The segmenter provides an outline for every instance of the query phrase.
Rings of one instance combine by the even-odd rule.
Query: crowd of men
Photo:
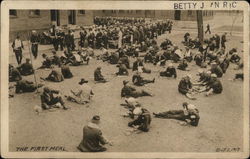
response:
[[[82,27],[80,33],[80,40],[76,41],[72,30],[64,31],[60,28],[52,27],[50,33],[54,49],[52,57],[42,53],[43,61],[40,68],[34,69],[28,58],[25,63],[22,63],[22,54],[23,44],[18,35],[12,46],[17,59],[18,67],[9,66],[9,82],[16,82],[16,93],[33,92],[39,88],[44,87],[41,96],[41,108],[45,110],[49,109],[62,108],[66,110],[71,107],[65,105],[64,97],[68,101],[83,105],[91,102],[94,92],[88,84],[88,80],[82,78],[79,82],[79,87],[75,90],[71,90],[68,95],[60,96],[60,90],[55,90],[44,85],[25,80],[22,76],[27,76],[33,74],[40,69],[48,69],[52,72],[46,77],[40,77],[43,81],[63,82],[65,78],[74,78],[74,74],[70,71],[71,66],[89,65],[90,59],[94,58],[116,66],[118,70],[115,74],[118,76],[130,76],[128,70],[132,69],[131,81],[124,80],[120,85],[123,85],[120,96],[124,98],[126,104],[122,104],[128,111],[127,116],[132,119],[127,125],[135,130],[139,130],[145,132],[149,132],[152,119],[150,111],[143,107],[138,98],[144,96],[154,97],[153,92],[146,90],[144,86],[148,84],[153,84],[157,82],[156,78],[150,79],[144,79],[143,73],[150,74],[152,71],[146,67],[146,63],[150,63],[164,67],[168,65],[164,71],[159,72],[159,76],[176,79],[179,71],[190,71],[189,65],[193,62],[197,65],[199,80],[195,82],[189,73],[181,79],[176,87],[180,94],[185,95],[188,99],[195,100],[195,94],[205,92],[206,97],[215,94],[219,94],[223,92],[223,86],[220,79],[226,72],[230,64],[233,63],[237,65],[237,69],[243,69],[243,63],[236,48],[231,48],[226,51],[226,33],[221,36],[217,34],[201,42],[198,38],[192,38],[189,32],[184,35],[183,45],[185,45],[185,51],[182,50],[168,38],[164,40],[161,44],[157,44],[157,38],[163,34],[171,33],[173,23],[171,20],[155,21],[147,21],[141,18],[129,18],[95,17],[94,21],[95,25],[87,29]],[[101,116],[95,115],[89,124],[84,127],[83,132],[84,136],[78,147],[79,151],[89,151],[93,152],[104,151],[107,149],[101,145],[113,143],[103,137],[99,125]],[[177,119],[183,121],[186,125],[198,126],[200,117],[197,107],[187,102],[183,102],[183,109],[172,110],[161,112],[154,112],[153,115],[157,118]],[[39,56],[38,47],[40,39],[34,30],[30,40],[32,53],[35,59]],[[102,73],[102,69],[99,65],[93,72],[94,80],[96,84],[109,82]],[[237,73],[234,79],[243,79],[243,73]],[[56,55],[59,48],[64,51],[62,56]],[[95,55],[95,49],[100,49],[102,53],[98,56]],[[109,48],[116,49],[112,53]],[[75,47],[77,41],[80,47]],[[132,64],[130,58],[135,59]],[[174,63],[178,65],[176,69]]]

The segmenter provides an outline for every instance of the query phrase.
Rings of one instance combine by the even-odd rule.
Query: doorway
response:
[[[76,11],[72,10],[68,11],[68,24],[70,24],[75,25],[76,23]]]
[[[56,23],[57,26],[61,25],[60,24],[60,14],[59,10],[52,10],[50,11],[51,13],[51,21]]]
[[[180,10],[176,10],[174,16],[175,20],[180,20],[181,18],[181,11]]]

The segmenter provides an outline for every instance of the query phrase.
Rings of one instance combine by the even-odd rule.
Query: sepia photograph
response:
[[[8,52],[4,52],[8,59],[6,68],[8,75],[5,82],[8,87],[8,107],[6,106],[8,117],[8,151],[13,152],[39,152],[56,153],[70,152],[83,154],[100,152],[105,153],[132,153],[136,152],[151,153],[214,153],[218,154],[229,153],[244,153],[245,130],[244,125],[245,112],[244,105],[244,94],[250,92],[244,92],[245,82],[244,75],[249,76],[249,65],[245,63],[248,58],[248,48],[244,48],[245,43],[250,41],[244,41],[244,35],[249,34],[248,30],[244,33],[244,10],[210,10],[134,9],[71,9],[42,9],[38,7],[31,9],[9,9],[8,23]],[[248,71],[243,71],[246,66]]]

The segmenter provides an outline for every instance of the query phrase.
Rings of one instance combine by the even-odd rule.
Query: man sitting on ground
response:
[[[171,77],[172,77],[176,78],[177,76],[176,70],[172,63],[170,63],[165,71],[161,72],[160,71],[160,76]]]
[[[211,69],[210,70],[212,74],[217,74],[215,75],[219,78],[223,76],[223,71],[219,65],[218,66],[216,62],[212,62],[214,63],[211,63]]]
[[[71,94],[68,96],[64,96],[68,99],[67,100],[78,103],[79,104],[84,104],[82,105],[89,103],[91,100],[94,94],[91,87],[87,85],[88,81],[83,78],[82,78],[80,82],[79,81],[80,88],[75,91],[71,90]]]
[[[136,107],[133,112],[134,116],[136,116],[136,119],[128,123],[129,128],[130,127],[134,127],[138,129],[139,130],[146,132],[148,132],[150,127],[151,120],[151,116],[148,110],[144,108],[140,107]]]
[[[44,87],[44,90],[41,96],[41,104],[43,109],[59,108],[61,107],[66,110],[67,109],[68,109],[65,105],[63,100],[62,99],[62,98],[59,93],[61,93],[57,90],[51,89],[47,87]]]
[[[69,66],[62,64],[61,68],[61,72],[64,78],[72,78],[73,76],[72,72],[70,70]]]
[[[144,67],[143,61],[139,58],[137,58],[137,59],[133,64],[133,69],[131,70],[136,71],[147,73],[151,73],[151,70]]]
[[[206,96],[208,96],[214,94],[220,94],[222,92],[223,88],[221,83],[219,79],[218,79],[216,74],[211,74],[211,80],[207,83],[206,92],[207,90]]]
[[[193,100],[197,99],[193,97],[192,96],[192,86],[191,77],[192,76],[188,75],[184,77],[183,77],[179,83],[178,87],[178,91],[182,94],[186,96],[186,97]]]
[[[9,64],[9,82],[13,82],[22,80],[22,77],[19,71],[17,70],[19,69],[17,69],[13,66]]]
[[[184,58],[180,64],[179,64],[177,68],[180,70],[187,71],[189,71],[188,66],[188,64],[186,60]]]
[[[119,60],[118,65],[119,66],[117,66],[119,70],[118,71],[116,74],[117,75],[122,75],[120,76],[125,75],[127,76],[129,74],[127,69],[124,63],[123,65]]]
[[[64,81],[64,78],[62,74],[58,71],[53,68],[52,69],[52,70],[50,74],[49,73],[48,77],[44,78],[40,77],[40,79],[54,82],[60,82]]]
[[[107,81],[103,76],[101,73],[101,67],[97,67],[97,68],[94,72],[94,80],[97,82],[104,83],[108,82]]]
[[[107,148],[102,145],[108,144],[112,146],[112,143],[103,137],[102,132],[99,126],[100,122],[100,116],[96,115],[92,118],[91,122],[88,123],[88,125],[84,126],[83,131],[83,138],[81,142],[77,148],[82,152],[102,152],[107,150]]]
[[[26,58],[26,63],[21,64],[18,68],[17,66],[17,68],[21,74],[21,75],[26,76],[31,75],[35,72],[34,71],[32,64],[30,63],[30,59],[28,58]]]

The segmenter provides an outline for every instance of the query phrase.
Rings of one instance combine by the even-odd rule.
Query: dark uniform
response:
[[[172,42],[168,39],[167,39],[161,43],[160,47],[164,50],[165,50],[169,47],[168,46],[172,45]]]
[[[53,108],[55,104],[59,103],[64,107],[62,108],[67,109],[65,106],[65,104],[61,97],[62,96],[57,96],[53,94],[59,94],[59,91],[57,90],[50,89],[45,87],[44,90],[43,94],[41,96],[41,105],[43,109],[48,109]]]
[[[32,44],[31,45],[31,50],[34,57],[36,60],[38,53],[38,44],[40,40],[39,39],[38,35],[33,35],[32,33],[31,38],[30,40]]]
[[[178,91],[183,94],[185,94],[183,95],[187,94],[192,87],[192,83],[191,83],[190,79],[186,78],[188,77],[183,77],[179,83],[178,87]]]
[[[225,49],[226,48],[225,43],[227,41],[226,38],[226,34],[223,34],[221,37],[221,47]]]
[[[138,129],[145,132],[148,132],[150,127],[151,121],[151,116],[148,110],[143,108],[142,109],[142,114],[139,115],[138,118],[133,121],[129,122],[128,125],[130,127],[135,126],[139,126]]]
[[[135,98],[143,96],[152,96],[151,94],[143,90],[139,91],[134,88],[134,87],[126,85],[125,84],[121,91],[121,97],[133,97]]]
[[[59,56],[58,55],[57,56],[55,52],[54,55],[52,57],[52,64],[54,64],[60,66],[61,64],[61,60]]]
[[[100,82],[106,82],[106,81],[101,73],[101,69],[99,69],[97,68],[94,72],[94,80]]]
[[[34,71],[33,67],[31,63],[22,63],[24,64],[20,64],[22,65],[18,67],[17,68],[21,74],[21,75],[26,76],[30,75],[34,73]]]
[[[216,74],[218,78],[219,78],[223,76],[223,71],[220,66],[216,66],[216,67],[211,68],[210,72],[211,70],[211,74],[212,73]]]
[[[213,93],[218,94],[220,94],[223,90],[223,88],[221,82],[217,79],[212,79],[208,82],[207,86],[209,87],[207,88],[208,90],[212,88],[213,89]]]
[[[221,64],[219,65],[223,72],[224,73],[226,73],[227,68],[229,67],[230,61],[228,58],[226,58],[222,61],[224,62],[219,63]]]
[[[19,81],[22,80],[22,77],[19,71],[17,70],[19,69],[17,69],[12,66],[11,70],[9,67],[9,82]]]
[[[70,70],[69,66],[64,65],[64,66],[61,67],[61,72],[64,78],[72,78],[73,76],[73,75]]]
[[[44,57],[44,61],[42,62],[42,66],[37,69],[47,68],[51,68],[52,62],[52,58],[50,58],[45,55]]]
[[[174,66],[170,66],[169,68],[168,66],[166,70],[165,71],[161,72],[160,71],[160,76],[172,77],[176,78],[177,76],[176,70]]]
[[[164,112],[158,113],[154,113],[155,117],[160,118],[174,119],[183,121],[190,120],[190,125],[194,126],[198,126],[199,120],[200,119],[199,112],[196,108],[196,110],[189,110],[188,108],[187,113],[186,115],[184,112],[184,110],[172,110]]]
[[[129,74],[127,69],[125,65],[123,64],[119,64],[118,69],[119,67],[118,73],[117,71],[116,75],[128,75]]]
[[[15,92],[18,93],[30,92],[34,92],[37,88],[41,86],[42,85],[36,86],[34,86],[36,85],[32,82],[25,80],[19,80],[21,81],[17,81],[16,84],[16,88]]]
[[[230,62],[234,63],[238,63],[239,62],[241,58],[238,54],[235,53],[231,56],[230,61]]]
[[[119,60],[119,56],[118,53],[114,52],[116,53],[111,53],[110,58],[110,64],[117,64]]]
[[[140,74],[134,74],[132,78],[132,81],[134,85],[138,86],[142,86],[148,83],[154,83],[154,79],[152,80],[147,80],[143,79],[143,76],[142,78]]]
[[[187,69],[188,65],[188,64],[184,59],[178,66],[177,68],[184,71]]]
[[[194,60],[196,64],[197,65],[201,67],[202,67],[203,62],[202,55],[203,54],[197,54],[196,56],[195,54]]]
[[[205,72],[203,72],[199,74],[200,78],[199,77],[199,82],[201,82],[205,84],[211,80],[211,75]]]

